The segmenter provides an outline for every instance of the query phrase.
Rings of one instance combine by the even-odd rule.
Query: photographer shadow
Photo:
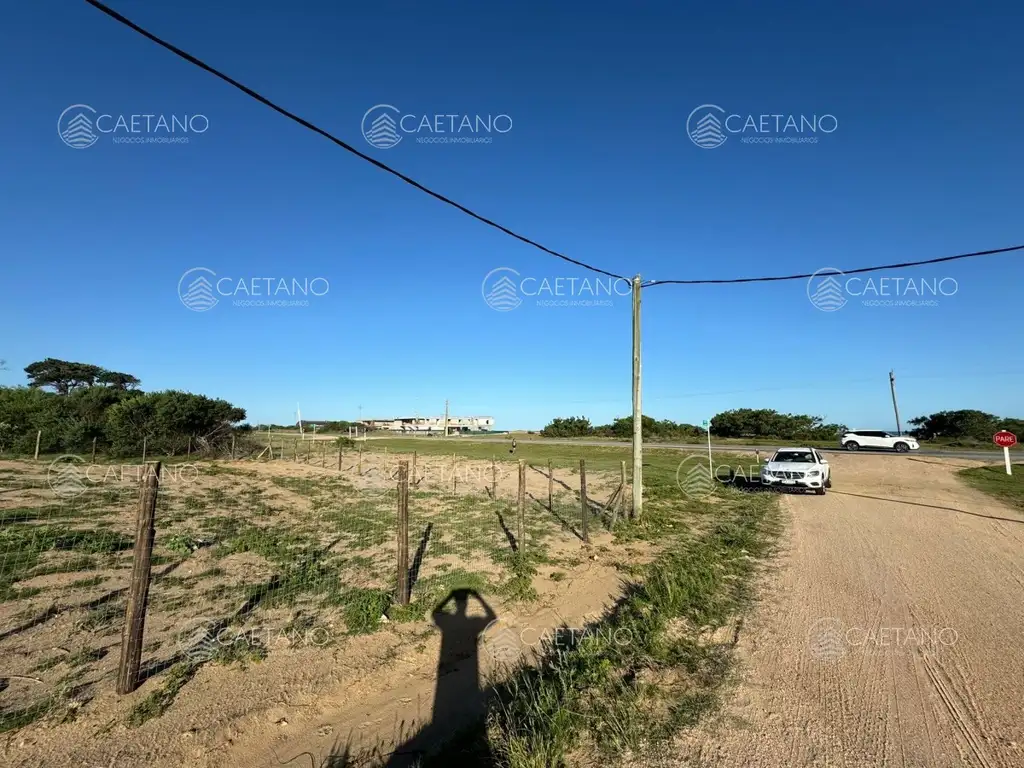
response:
[[[481,635],[498,616],[474,589],[456,589],[432,611],[432,620],[442,634],[437,670],[437,677],[430,722],[397,747],[385,764],[385,768],[410,768],[421,765],[442,747],[446,747],[446,760],[454,757],[459,765],[489,766],[494,762],[487,744],[485,729],[488,694],[480,685],[480,669],[479,648]],[[475,598],[483,610],[483,615],[469,615],[470,598]],[[455,607],[454,613],[445,610],[452,602]],[[456,756],[451,754],[453,741],[456,745]]]

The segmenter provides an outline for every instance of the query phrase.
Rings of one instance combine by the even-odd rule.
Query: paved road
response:
[[[893,451],[872,451],[862,448],[859,453],[903,458],[917,456],[926,456],[977,460],[995,463],[1001,462],[1002,457],[998,451],[967,451],[922,449],[904,454],[898,454]],[[516,438],[520,444],[531,443],[627,447],[629,442],[609,440],[590,440],[547,438]],[[738,445],[734,444],[722,445],[712,442],[712,449],[716,452],[734,452],[753,453],[756,449],[763,454],[774,449],[772,445]],[[648,442],[646,445],[652,448],[697,451],[707,451],[707,444],[663,443]],[[508,437],[461,437],[447,439],[452,440],[480,442],[507,442]],[[371,439],[382,439],[398,437],[413,437],[426,440],[443,438],[431,438],[420,436],[394,434]],[[849,455],[847,451],[838,448],[818,449],[823,453]]]

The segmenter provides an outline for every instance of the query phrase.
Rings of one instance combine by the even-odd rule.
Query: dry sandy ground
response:
[[[783,500],[792,522],[786,550],[755,616],[748,622],[738,647],[742,667],[738,684],[719,718],[682,738],[669,758],[646,761],[649,765],[740,766],[752,768],[786,766],[976,766],[983,768],[1024,765],[1024,518],[958,481],[952,471],[977,462],[871,456],[837,456],[834,460],[834,489],[826,497],[788,495]]]
[[[389,625],[371,635],[338,638],[326,647],[291,645],[286,638],[268,635],[269,657],[246,668],[205,664],[164,714],[132,729],[125,724],[128,711],[162,684],[163,676],[154,677],[129,696],[117,697],[112,688],[120,640],[115,622],[101,634],[85,636],[75,628],[76,604],[126,585],[128,570],[122,567],[90,591],[40,595],[28,600],[0,604],[0,677],[11,675],[8,689],[0,692],[12,700],[48,688],[32,678],[32,666],[61,644],[75,650],[86,641],[107,653],[90,667],[88,678],[96,694],[69,723],[40,720],[24,728],[0,734],[0,765],[24,768],[83,766],[88,768],[274,766],[305,751],[325,759],[338,741],[360,747],[397,744],[430,720],[437,681],[441,634],[426,621]],[[565,624],[578,628],[597,618],[623,591],[623,575],[616,562],[641,563],[652,555],[645,543],[614,544],[611,534],[594,524],[589,545],[559,528],[533,500],[547,504],[548,478],[539,470],[526,471],[528,513],[537,517],[526,527],[537,535],[552,528],[542,541],[559,565],[543,565],[532,580],[540,599],[526,607],[484,595],[498,619],[484,638],[501,633],[536,644],[541,630]],[[310,514],[310,499],[262,481],[271,476],[294,478],[338,477],[337,459],[321,462],[314,454],[312,462],[235,463],[235,468],[257,472],[276,523],[303,523]],[[490,461],[418,456],[417,491],[482,495],[495,478]],[[175,576],[191,576],[217,565],[224,579],[244,577],[246,583],[264,581],[274,566],[248,552],[216,558],[204,548],[174,566]],[[363,475],[357,475],[358,453],[345,453],[341,476],[365,493],[394,493],[397,461],[412,456],[363,455]],[[176,622],[153,603],[147,622],[147,646],[162,638],[163,647],[145,652],[146,661],[174,654]],[[444,670],[449,703],[479,688],[477,664],[459,662]],[[54,502],[38,466],[17,481],[33,485],[32,493],[17,491],[0,500],[0,508]],[[202,472],[199,484],[181,492],[216,489],[234,494],[247,478]],[[428,550],[420,575],[429,574],[439,560],[450,559],[459,567],[481,572],[497,566]],[[516,498],[517,470],[512,462],[499,462],[496,479],[499,500]],[[599,502],[606,500],[618,482],[616,473],[588,473],[589,496]],[[119,532],[131,531],[132,494],[111,510],[110,522]],[[558,498],[579,487],[579,472],[556,468],[553,489]],[[37,615],[54,600],[68,609],[27,628],[18,611]],[[180,608],[184,614],[223,615],[223,611],[209,610],[199,594]],[[83,574],[63,573],[22,581],[18,586],[42,586],[49,581],[69,582]],[[255,619],[269,627],[287,620],[290,610],[273,609]],[[492,653],[484,647],[477,657],[482,674],[490,672]],[[0,468],[25,470],[25,463],[0,463]],[[164,587],[157,579],[150,598],[159,597]],[[495,522],[494,541],[506,541]],[[467,698],[470,716],[481,711]],[[414,505],[426,505],[434,500],[417,498]],[[224,514],[243,514],[235,506]],[[168,529],[158,529],[158,543]],[[290,765],[307,765],[302,757]]]

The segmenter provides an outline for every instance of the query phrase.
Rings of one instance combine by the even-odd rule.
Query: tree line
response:
[[[771,437],[781,439],[831,439],[837,437],[845,427],[837,424],[825,424],[821,418],[813,416],[783,414],[767,409],[738,409],[717,414],[710,422],[711,435],[719,437]],[[633,416],[615,419],[611,424],[593,426],[587,417],[554,418],[542,431],[541,435],[553,437],[595,437],[628,438],[633,435]],[[707,434],[705,427],[668,420],[660,420],[644,415],[641,419],[641,431],[644,438],[652,440],[702,440]]]
[[[245,410],[223,400],[176,390],[145,392],[140,389],[141,381],[131,374],[107,370],[95,365],[48,358],[26,366],[27,386],[0,386],[0,449],[17,453],[34,452],[37,433],[41,432],[40,451],[46,453],[83,453],[92,449],[93,439],[104,452],[123,456],[141,455],[144,439],[150,455],[179,455],[189,450],[220,449],[230,444],[234,430],[248,431]]]
[[[741,408],[725,411],[714,416],[709,423],[711,436],[723,438],[766,438],[783,440],[836,441],[848,427],[844,424],[826,423],[822,417],[802,414],[784,414],[774,410]],[[1002,417],[975,410],[941,411],[912,419],[908,423],[914,427],[910,434],[921,440],[990,441],[993,434],[1003,428],[1019,435],[1024,431],[1024,420]],[[552,419],[540,432],[545,437],[602,437],[626,439],[632,437],[633,421],[632,416],[615,419],[611,424],[594,426],[585,416]],[[641,420],[641,429],[644,440],[695,440],[707,438],[706,427],[654,418],[644,415]]]

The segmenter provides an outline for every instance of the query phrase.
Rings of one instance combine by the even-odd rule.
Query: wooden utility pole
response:
[[[35,446],[34,460],[38,461],[40,448],[41,436],[41,430],[37,430],[37,438]]]
[[[443,437],[448,437],[449,421],[449,402],[446,398],[445,405],[445,411],[443,433]]]
[[[902,437],[902,432],[899,414],[895,389],[895,381],[894,372],[892,369],[889,374],[891,392],[895,415],[898,435]]]
[[[408,462],[400,460],[398,472],[398,508],[397,553],[397,596],[399,605],[407,605],[410,599],[409,580],[409,553],[408,549],[409,527],[409,485]]]
[[[119,695],[130,693],[137,688],[143,643],[143,638],[150,579],[150,571],[154,533],[154,525],[161,467],[161,462],[155,462],[147,471],[141,481],[139,506],[137,514],[132,571],[121,643],[121,652],[116,685],[116,690]]]
[[[585,460],[580,458],[580,484],[581,492],[582,536],[584,543],[589,543],[589,507],[587,493]]]
[[[639,274],[633,278],[632,327],[632,393],[633,415],[632,477],[633,518],[638,519],[642,517],[643,489],[642,438],[641,366],[641,279]]]
[[[518,516],[517,547],[519,552],[525,552],[525,504],[526,482],[526,469],[524,460],[519,460],[518,465],[518,491],[517,500]]]

